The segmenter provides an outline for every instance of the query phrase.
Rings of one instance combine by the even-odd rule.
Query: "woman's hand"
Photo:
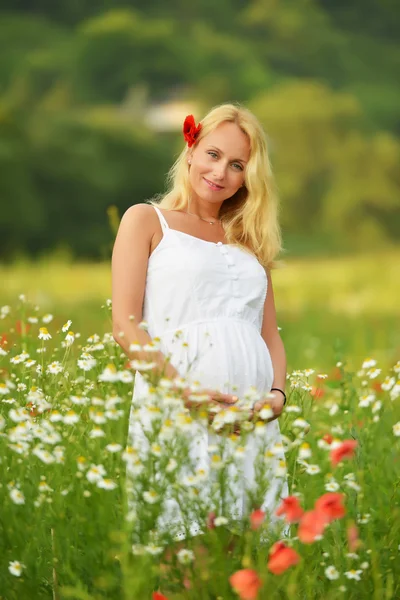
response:
[[[234,395],[222,393],[216,390],[208,389],[201,389],[194,391],[189,387],[181,390],[181,393],[186,407],[190,409],[200,407],[206,405],[220,405],[225,408],[233,405],[238,401],[238,397]],[[198,396],[200,400],[191,399],[190,396]]]
[[[274,415],[266,421],[270,422],[274,420],[279,417],[282,413],[284,405],[284,396],[280,392],[274,391],[268,393],[268,397],[255,403],[253,410],[253,419],[264,407],[269,405]]]
[[[250,413],[249,420],[252,421],[257,420],[261,411],[264,407],[268,407],[272,410],[273,416],[267,419],[261,419],[266,422],[271,422],[276,419],[280,416],[283,410],[284,404],[284,399],[283,395],[279,392],[269,392],[268,397],[262,400],[257,401],[254,405],[253,409]],[[237,423],[234,427],[233,432],[240,435],[241,424]]]

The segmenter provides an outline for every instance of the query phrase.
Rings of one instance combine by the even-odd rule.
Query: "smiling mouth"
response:
[[[204,179],[210,188],[214,190],[219,190],[223,189],[223,186],[220,186],[210,181],[205,178]]]

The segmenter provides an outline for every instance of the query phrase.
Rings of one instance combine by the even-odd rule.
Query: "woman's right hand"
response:
[[[238,400],[238,396],[222,393],[217,390],[200,388],[202,389],[194,391],[189,387],[182,390],[182,394],[185,405],[188,409],[199,408],[205,405],[221,405],[226,408],[235,404]],[[204,396],[204,399],[195,400],[188,397],[193,396]]]

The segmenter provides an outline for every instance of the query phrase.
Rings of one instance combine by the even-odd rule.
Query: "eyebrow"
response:
[[[245,164],[248,162],[242,159],[236,158],[238,159],[232,159],[234,163],[235,162],[241,162]],[[218,147],[211,145],[210,144],[209,148],[213,148],[217,150],[222,154],[224,154]]]

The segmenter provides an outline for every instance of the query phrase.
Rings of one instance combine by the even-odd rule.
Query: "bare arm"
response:
[[[274,378],[272,387],[278,388],[285,391],[287,366],[286,355],[283,342],[279,333],[277,322],[272,281],[269,272],[267,272],[268,286],[268,291],[264,306],[263,321],[261,334],[270,352],[274,373]],[[284,396],[279,392],[274,392],[275,397],[272,401],[275,418],[279,417],[283,409]]]
[[[112,255],[112,305],[113,337],[130,359],[156,362],[155,373],[162,373],[165,367],[165,376],[172,378],[179,376],[178,372],[170,362],[166,363],[166,357],[161,351],[149,353],[143,350],[138,350],[133,352],[129,350],[131,343],[137,343],[143,346],[152,342],[151,336],[143,329],[139,325],[143,318],[143,304],[149,256],[152,236],[156,226],[155,220],[157,217],[153,208],[145,204],[137,204],[128,209],[121,220]]]
[[[141,347],[153,341],[150,335],[139,326],[143,318],[142,314],[149,255],[152,237],[158,222],[158,218],[153,208],[145,204],[138,204],[129,208],[122,218],[114,246],[112,260],[112,305],[113,337],[130,359],[155,362],[156,365],[152,371],[145,371],[152,383],[161,375],[172,380],[181,375],[161,351],[150,353],[144,350],[130,351],[131,344],[138,343]],[[207,402],[219,402],[223,404],[233,404],[237,399],[228,394],[221,394],[212,390],[203,390],[208,393],[210,398]],[[189,397],[192,392],[189,386],[180,391],[185,399],[185,404],[188,408],[200,406],[199,402],[192,402]]]

